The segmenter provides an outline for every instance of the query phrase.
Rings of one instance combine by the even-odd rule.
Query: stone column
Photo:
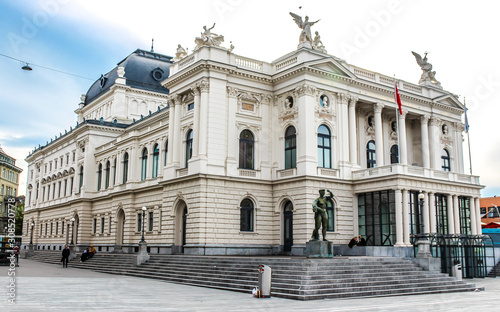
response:
[[[457,195],[453,195],[453,202],[454,220],[455,234],[461,234],[460,223],[459,203],[459,199]]]
[[[297,133],[297,175],[315,175],[317,172],[317,149],[316,128],[314,108],[316,104],[315,94],[316,92],[316,88],[306,84],[304,84],[296,89],[298,96],[298,115],[299,117]]]
[[[403,114],[398,114],[399,122],[399,144],[398,148],[400,156],[400,164],[405,165],[407,165],[408,161],[407,160],[407,153],[406,132],[406,124],[405,119],[408,111],[404,109],[403,108],[402,113]]]
[[[168,138],[168,152],[169,150],[167,157],[167,165],[172,164],[173,160],[173,143],[174,139],[175,115],[175,104],[173,103],[173,99],[169,98],[169,117]]]
[[[396,234],[396,242],[395,247],[404,247],[405,245],[403,239],[403,217],[402,212],[403,214],[402,207],[402,191],[398,189],[396,190],[395,191],[395,212]]]
[[[430,117],[429,138],[430,161],[430,165],[432,169],[440,170],[440,159],[441,153],[440,148],[440,138],[439,125],[440,121],[434,117]]]
[[[200,112],[200,123],[199,146],[199,153],[200,157],[207,159],[207,144],[208,126],[208,122],[209,88],[209,84],[208,80],[202,80],[199,85],[200,93],[201,91]],[[202,172],[206,172],[203,169]]]
[[[349,152],[350,160],[351,164],[356,165],[358,164],[357,157],[357,137],[356,116],[355,109],[358,98],[352,97],[349,106]]]
[[[140,167],[141,163],[141,161],[140,157],[136,154],[138,154],[137,149],[138,151],[136,144],[134,144],[131,148],[129,155],[129,164],[128,179],[127,181],[133,182],[139,180],[140,176],[140,172],[138,173],[137,167]]]
[[[339,104],[339,108],[340,118],[339,117],[340,125],[340,137],[342,138],[340,141],[340,164],[344,164],[350,162],[349,154],[350,150],[349,143],[350,143],[349,138],[349,127],[348,123],[349,119],[348,114],[348,106],[349,96],[346,94],[342,93],[338,95]]]
[[[152,165],[153,161],[153,157],[154,151],[153,150],[154,146],[155,145],[150,142],[144,145],[145,148],[147,148],[147,153],[148,155],[146,167],[146,179],[148,179],[152,178],[152,170],[153,166]],[[142,149],[141,152],[142,154]]]
[[[182,144],[183,140],[180,133],[180,122],[182,111],[181,99],[180,95],[176,95],[174,101],[175,105],[174,116],[173,135],[172,154],[172,162],[176,169],[181,166],[180,157],[182,148]]]
[[[471,234],[473,235],[477,235],[478,232],[477,229],[476,210],[474,198],[470,197],[469,199],[470,205],[470,216],[471,230]]]
[[[422,157],[423,167],[426,168],[430,168],[429,139],[428,126],[429,116],[427,115],[422,115],[420,119],[421,123],[421,127]]]
[[[429,198],[427,192],[422,192],[424,195],[423,205],[422,207],[423,223],[423,232],[427,234],[430,233],[430,221],[429,202]]]
[[[106,160],[102,162],[102,169],[101,182],[101,186],[100,190],[102,190],[106,189],[106,170],[107,160]]]
[[[447,217],[448,225],[448,233],[451,234],[456,234],[455,230],[454,217],[453,197],[451,194],[448,194],[447,197],[447,207],[448,219]]]
[[[384,165],[384,150],[383,137],[382,122],[381,113],[384,106],[382,103],[378,103],[374,104],[374,111],[375,133],[376,156],[376,166],[379,167]]]
[[[476,220],[476,225],[477,233],[478,235],[482,235],[481,219],[480,214],[480,202],[478,197],[476,197],[475,199],[474,197]]]
[[[433,192],[429,192],[428,194],[429,210],[429,222],[430,228],[429,233],[435,233],[437,232],[436,223],[436,216],[435,199],[435,195]]]
[[[116,173],[116,181],[115,185],[118,185],[123,184],[123,153],[124,155],[123,151],[119,151],[117,154],[116,163],[116,169],[115,167]]]
[[[454,141],[455,139],[455,144],[456,162],[455,160],[456,166],[456,172],[460,173],[464,173],[464,168],[463,147],[462,134],[464,127],[464,125],[460,122],[461,123],[456,122],[458,123],[454,123],[455,136]]]
[[[231,87],[227,87],[228,97],[228,118],[227,141],[227,156],[226,160],[227,172],[228,175],[233,176],[237,175],[238,161],[239,163],[238,154],[238,136],[236,124],[236,116],[238,101],[237,99],[238,89]]]
[[[200,141],[199,139],[200,135],[200,91],[198,87],[197,86],[193,86],[192,85],[191,90],[194,96],[194,110],[193,133],[193,159],[194,159],[198,158]]]
[[[402,192],[402,211],[403,237],[403,241],[406,246],[411,246],[410,241],[410,227],[409,206],[409,199],[408,194],[409,194],[408,190],[404,189]]]

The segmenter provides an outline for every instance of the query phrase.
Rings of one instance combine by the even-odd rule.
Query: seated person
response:
[[[359,235],[358,239],[359,243],[358,241],[358,246],[366,246],[367,242],[361,235]]]
[[[81,262],[84,262],[89,259],[89,250],[87,247],[82,254],[81,257]]]
[[[353,238],[352,238],[348,245],[349,248],[353,248],[351,247],[358,245],[358,238],[357,236]]]
[[[90,245],[89,255],[89,259],[93,257],[95,255],[96,251],[96,250],[93,245]]]

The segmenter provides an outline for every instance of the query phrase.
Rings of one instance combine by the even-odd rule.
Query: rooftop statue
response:
[[[435,77],[436,72],[432,70],[432,64],[428,63],[427,60],[427,56],[428,52],[425,52],[424,58],[423,58],[417,53],[412,51],[412,53],[415,57],[418,64],[421,68],[423,72],[419,81],[419,85],[430,85],[435,86],[442,89],[441,83],[437,81]]]
[[[307,47],[307,46],[312,47],[313,45],[313,39],[311,33],[311,26],[320,21],[321,20],[318,20],[314,22],[309,22],[309,18],[310,17],[306,16],[304,21],[303,21],[301,16],[298,15],[291,12],[290,13],[290,14],[296,23],[302,30],[299,39],[299,47],[302,43],[303,44]]]
[[[184,57],[188,55],[187,54],[186,50],[179,44],[178,45],[178,49],[177,47],[176,53],[175,60],[180,60],[184,58]]]
[[[323,53],[325,53],[327,52],[326,49],[323,44],[320,38],[318,31],[317,32],[316,30],[315,35],[312,45],[312,48],[315,50],[317,50]]]
[[[207,26],[203,26],[204,32],[201,33],[201,37],[196,37],[195,40],[196,45],[195,50],[197,50],[203,46],[214,46],[219,47],[220,45],[224,40],[224,36],[213,33],[211,31],[215,26],[215,22],[211,28],[207,28]]]

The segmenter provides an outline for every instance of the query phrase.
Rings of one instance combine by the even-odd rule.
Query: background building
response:
[[[464,173],[462,138],[464,126],[461,120],[463,106],[455,95],[442,89],[438,81],[422,80],[419,85],[397,80],[403,102],[403,112],[398,115],[394,101],[394,78],[357,67],[331,55],[321,45],[301,42],[298,49],[270,63],[241,56],[221,46],[220,36],[205,33],[192,54],[186,55],[180,46],[175,58],[152,52],[136,50],[93,84],[77,108],[78,124],[28,155],[29,171],[24,234],[32,236],[39,249],[56,249],[71,241],[82,248],[91,243],[102,251],[122,250],[131,253],[138,248],[142,227],[142,206],[147,208],[144,222],[147,242],[152,253],[221,254],[302,254],[314,228],[312,204],[320,189],[330,189],[335,196],[329,201],[328,238],[336,244],[346,244],[355,235],[362,234],[370,246],[387,247],[393,255],[412,246],[412,235],[425,233],[481,235],[479,208],[479,178]]]
[[[0,145],[0,231],[2,234],[6,234],[7,223],[8,217],[8,207],[7,202],[8,198],[13,197],[17,197],[19,184],[19,174],[23,171],[15,165],[15,159],[5,153]]]

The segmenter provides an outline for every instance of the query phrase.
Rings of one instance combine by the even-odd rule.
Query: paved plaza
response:
[[[341,299],[310,301],[298,301],[278,298],[256,299],[249,294],[174,284],[152,279],[147,279],[97,273],[92,271],[72,268],[63,269],[59,266],[21,259],[20,267],[16,268],[15,292],[16,296],[15,304],[8,303],[9,281],[9,267],[0,267],[0,280],[2,284],[2,311],[30,312],[39,311],[153,311],[404,311],[459,311],[463,310],[492,311],[500,299],[500,278],[475,279],[471,281],[480,287],[485,287],[485,291],[460,293],[354,299]]]

